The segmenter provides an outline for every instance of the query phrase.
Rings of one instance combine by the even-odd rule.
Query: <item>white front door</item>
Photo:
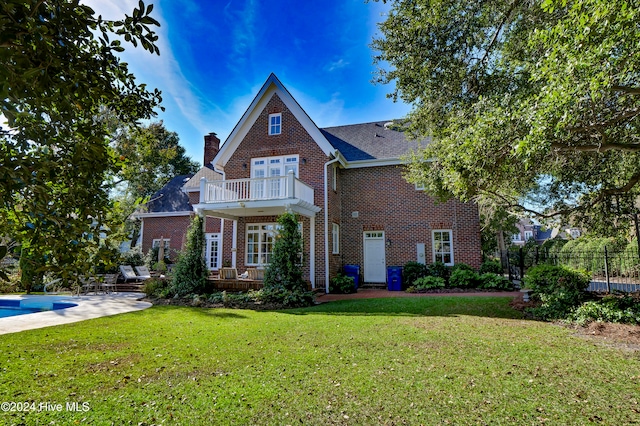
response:
[[[220,233],[206,233],[205,236],[206,243],[205,258],[208,270],[218,270],[220,267],[221,258],[220,253]]]
[[[384,237],[384,231],[368,231],[364,233],[364,282],[371,283],[382,283],[386,282],[385,242]]]

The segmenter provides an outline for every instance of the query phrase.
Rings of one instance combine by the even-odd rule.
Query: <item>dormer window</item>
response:
[[[281,113],[276,113],[272,114],[269,114],[269,135],[277,135],[281,134],[281,119],[282,121]]]

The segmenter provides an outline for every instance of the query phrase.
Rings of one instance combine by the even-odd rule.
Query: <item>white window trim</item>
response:
[[[260,267],[269,265],[269,263],[262,263],[260,259],[258,259],[258,263],[249,263],[248,260],[249,255],[248,244],[249,246],[248,238],[248,234],[255,231],[250,231],[248,226],[257,226],[259,227],[271,225],[274,226],[274,231],[276,234],[279,224],[275,222],[269,222],[267,223],[247,223],[245,227],[245,256],[244,261],[246,266],[253,266]],[[303,244],[302,250],[304,253],[304,241],[303,226],[302,221],[298,223]],[[263,243],[262,236],[264,231],[261,229],[258,231],[260,236],[258,243],[258,248]],[[273,245],[275,246],[275,237]],[[258,253],[260,257],[261,253]],[[302,253],[299,254],[302,256]]]
[[[264,169],[264,177],[266,178],[270,177],[268,171],[269,169],[273,167],[272,160],[279,160],[280,172],[280,176],[284,177],[288,174],[285,171],[287,166],[295,165],[295,177],[299,179],[299,174],[300,162],[298,154],[291,154],[291,155],[264,157],[251,158],[251,177],[254,178],[256,169]],[[255,164],[259,162],[262,164]]]
[[[415,190],[419,191],[423,191],[425,190],[425,186],[424,184],[420,184],[416,183],[415,185],[414,183],[415,189]]]
[[[170,247],[170,239],[163,238],[162,240],[164,241],[164,246],[165,250],[169,249]],[[153,239],[152,242],[152,248],[154,248],[159,247],[160,241],[162,239]]]
[[[340,225],[333,222],[332,227],[332,254],[339,254],[340,248]]]
[[[524,231],[524,241],[527,241],[534,238],[533,231]]]
[[[274,135],[280,135],[282,132],[282,114],[280,113],[272,113],[274,114],[269,114],[268,123],[268,134],[269,136]],[[280,118],[278,119],[279,123],[277,124],[272,124],[272,118],[276,117]],[[277,132],[273,131],[277,126]]]
[[[451,229],[434,229],[431,234],[432,238],[432,257],[434,263],[436,260],[435,233],[442,233],[446,232],[449,234],[450,250],[450,254],[451,258],[449,263],[443,263],[447,266],[453,266],[455,261],[454,258],[453,234]]]

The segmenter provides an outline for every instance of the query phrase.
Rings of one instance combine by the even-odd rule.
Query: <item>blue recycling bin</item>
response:
[[[402,266],[388,266],[387,269],[387,279],[388,291],[402,291]]]
[[[349,277],[352,277],[354,281],[354,287],[357,291],[357,289],[359,285],[360,269],[360,265],[345,265],[344,268],[344,274]]]

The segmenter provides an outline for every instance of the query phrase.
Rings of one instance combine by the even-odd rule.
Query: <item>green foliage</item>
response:
[[[524,278],[525,286],[532,290],[532,297],[541,301],[541,305],[530,310],[533,315],[541,319],[548,320],[566,318],[573,309],[581,304],[585,299],[586,295],[585,291],[590,281],[590,275],[583,271],[579,271],[563,266],[555,266],[542,264],[529,269]]]
[[[403,282],[407,285],[412,285],[416,279],[426,276],[428,272],[426,265],[415,261],[408,261],[403,267]]]
[[[571,291],[564,288],[559,288],[551,293],[541,293],[537,295],[542,304],[536,307],[527,309],[534,317],[546,321],[563,319],[567,318],[574,309],[581,304],[584,299],[584,293],[580,293],[575,291]]]
[[[204,257],[205,243],[203,224],[203,218],[197,214],[192,220],[187,232],[187,237],[186,244],[183,250],[180,254],[177,262],[173,270],[172,291],[179,296],[183,296],[194,293],[198,294],[204,291],[206,280],[208,276],[208,271]]]
[[[145,265],[145,259],[142,253],[141,247],[138,246],[126,252],[122,253],[120,261],[121,264],[126,265],[137,266],[141,266]]]
[[[9,235],[22,245],[25,259],[22,263],[28,270],[23,279],[26,290],[43,272],[52,272],[65,279],[87,271],[101,259],[102,249],[98,237],[115,229],[111,212],[118,206],[109,199],[110,187],[106,184],[108,176],[122,165],[109,146],[110,128],[101,118],[102,111],[111,110],[124,122],[132,124],[151,117],[161,99],[159,91],[150,92],[136,81],[126,65],[118,56],[123,50],[121,39],[134,45],[140,43],[145,50],[158,53],[153,27],[160,24],[149,15],[153,8],[140,2],[132,15],[118,21],[103,20],[89,7],[74,1],[4,0],[0,9],[0,116],[6,118],[6,126],[0,127],[0,161],[3,173],[0,185],[3,203],[0,207],[0,235]]]
[[[355,293],[357,290],[355,287],[355,282],[353,277],[344,275],[340,273],[331,279],[329,289],[330,293],[345,294]]]
[[[501,274],[503,273],[503,268],[500,262],[495,260],[487,260],[482,263],[479,270],[479,273],[482,274],[488,273]]]
[[[291,213],[285,213],[278,218],[279,229],[274,246],[270,264],[265,272],[263,293],[265,300],[291,307],[298,306],[307,306],[313,302],[314,298],[313,294],[307,290],[307,284],[303,277],[302,264],[300,254],[302,250],[302,239],[298,225],[297,217]]]
[[[450,272],[452,275],[455,271],[459,270],[462,270],[476,272],[474,268],[467,264],[463,263],[457,263],[450,267]]]
[[[640,304],[635,304],[635,306],[623,307],[604,301],[600,302],[594,301],[588,301],[576,308],[569,314],[567,319],[580,325],[585,325],[593,321],[619,323],[636,324],[640,324]]]
[[[168,298],[173,296],[172,287],[171,281],[167,278],[153,277],[144,281],[143,292],[149,297],[164,298]]]
[[[479,283],[478,288],[486,289],[501,290],[508,291],[513,290],[513,283],[505,277],[500,274],[489,272],[484,272],[479,277]]]
[[[453,270],[449,279],[449,286],[453,288],[476,288],[479,284],[480,280],[480,276],[473,270],[462,268]]]
[[[589,285],[590,279],[590,275],[583,271],[578,271],[567,267],[541,264],[529,269],[524,279],[525,286],[532,290],[533,295],[547,294],[551,294],[560,289],[576,293],[583,293]]]
[[[413,283],[412,287],[416,290],[420,291],[421,290],[427,290],[444,288],[446,284],[444,279],[440,277],[428,276],[424,276],[416,279]]]
[[[640,148],[635,141],[640,127],[640,97],[637,72],[640,67],[640,8],[624,0],[604,0],[524,2],[502,0],[489,2],[451,1],[415,1],[395,0],[383,24],[379,24],[380,36],[374,40],[375,61],[381,64],[377,82],[394,84],[391,96],[413,104],[414,108],[407,120],[409,131],[418,137],[433,136],[435,141],[412,154],[406,176],[410,182],[424,184],[428,192],[444,200],[451,197],[478,201],[480,205],[520,213],[528,209],[549,216],[559,215],[586,224],[588,228],[608,235],[628,226],[634,198],[640,193]]]
[[[444,263],[440,262],[435,262],[427,265],[427,272],[429,276],[439,277],[444,279],[446,283],[449,279],[450,274],[450,270]]]

